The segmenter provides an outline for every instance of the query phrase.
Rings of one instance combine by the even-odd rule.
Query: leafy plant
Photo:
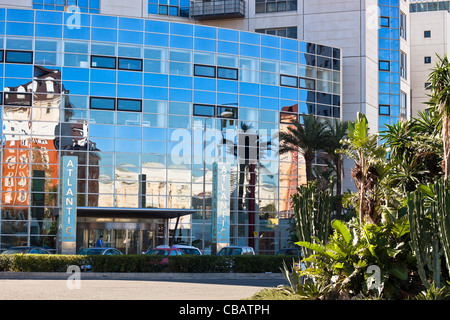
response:
[[[383,162],[386,158],[386,150],[382,147],[378,145],[378,136],[374,134],[370,134],[368,122],[364,114],[358,113],[355,122],[348,122],[348,138],[341,141],[342,147],[339,151],[353,160],[356,166],[352,169],[352,176],[358,191],[358,204],[357,206],[361,224],[365,221],[375,223],[379,223],[379,215],[377,209],[378,204],[377,193],[377,189],[381,175]]]
[[[302,260],[313,264],[302,273],[316,281],[331,285],[332,289],[330,293],[337,297],[344,295],[370,294],[366,283],[368,276],[365,272],[370,265],[377,265],[381,269],[380,280],[386,297],[399,297],[402,289],[406,289],[409,284],[410,265],[411,261],[408,256],[409,250],[405,243],[409,234],[408,218],[404,216],[393,223],[389,223],[378,226],[373,224],[359,224],[358,220],[353,219],[348,225],[338,220],[333,220],[332,225],[334,232],[326,244],[316,241],[314,243],[301,241],[296,244],[310,249],[316,253]]]
[[[419,293],[415,298],[417,300],[449,300],[450,298],[450,290],[446,287],[438,288],[440,287],[436,286],[434,282],[429,286],[429,288]]]

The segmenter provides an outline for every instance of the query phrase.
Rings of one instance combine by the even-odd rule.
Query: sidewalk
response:
[[[159,281],[170,280],[224,280],[278,280],[285,283],[285,277],[280,273],[162,273],[109,273],[81,272],[82,279],[89,280],[155,280]],[[0,272],[0,279],[19,280],[17,279],[52,280],[66,280],[70,274],[63,272]]]

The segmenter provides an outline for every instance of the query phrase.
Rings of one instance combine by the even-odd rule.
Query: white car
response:
[[[177,248],[181,250],[184,254],[197,255],[203,255],[202,251],[196,247],[192,246],[184,245],[173,245],[172,248]]]
[[[255,255],[254,249],[252,247],[244,246],[226,246],[228,247],[224,247],[216,254],[219,255],[223,255],[227,256],[236,255]]]

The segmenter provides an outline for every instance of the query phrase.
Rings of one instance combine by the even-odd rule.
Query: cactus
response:
[[[330,191],[326,190],[322,191],[317,189],[316,182],[311,182],[306,185],[301,186],[297,188],[298,192],[292,196],[295,218],[295,225],[299,241],[304,241],[313,243],[315,238],[316,239],[323,243],[327,242],[330,233],[331,215],[333,208],[333,199]],[[309,257],[312,253],[311,249],[303,248],[304,252],[304,257]]]
[[[450,195],[449,190],[450,182],[448,178],[446,179],[442,178],[435,183],[435,198],[436,200],[433,204],[434,217],[438,226],[439,233],[440,239],[440,243],[445,256],[447,269],[450,276]]]
[[[416,257],[418,272],[422,282],[427,289],[429,289],[430,285],[427,279],[426,272],[426,268],[433,273],[433,279],[436,284],[439,284],[439,275],[440,277],[439,262],[438,233],[436,229],[436,224],[426,216],[429,212],[434,212],[433,207],[425,208],[422,194],[418,191],[414,191],[413,193],[409,192],[407,194],[407,203],[408,215],[410,226],[410,236],[411,240],[410,245]]]

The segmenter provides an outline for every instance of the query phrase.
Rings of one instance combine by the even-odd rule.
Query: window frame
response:
[[[379,60],[379,69],[377,70],[382,71],[390,71],[390,61],[388,60]],[[385,69],[381,67],[382,65],[382,63],[387,63],[387,67],[388,65],[387,69]]]
[[[236,68],[226,67],[217,66],[216,72],[216,76],[218,79],[235,80],[237,81],[239,78],[239,69]],[[219,69],[230,70],[236,71],[236,76],[235,78],[223,77],[219,76]]]
[[[100,69],[104,69],[113,70],[117,69],[118,64],[118,60],[117,57],[100,55],[91,55],[90,67],[93,68]],[[114,67],[95,66],[93,66],[93,59],[96,58],[101,58],[114,59]]]
[[[217,73],[216,66],[208,65],[198,64],[194,64],[193,67],[193,76],[203,77],[208,78],[215,78],[217,77]],[[209,68],[213,69],[214,73],[214,75],[213,76],[202,74],[197,74],[196,71],[197,67],[208,68]]]
[[[216,116],[217,107],[215,105],[203,104],[194,103],[192,112],[193,116],[201,117],[212,118]],[[213,111],[213,115],[208,115],[197,113],[196,112],[196,106],[205,107],[211,108]]]
[[[299,78],[295,76],[288,75],[282,74],[280,74],[280,86],[295,88],[299,88]],[[296,80],[296,84],[295,86],[286,84],[283,84],[282,78],[289,78],[294,79]]]
[[[143,71],[143,59],[136,58],[122,57],[117,57],[117,68],[118,70],[131,71]],[[121,60],[125,60],[138,61],[140,62],[140,68],[141,69],[120,68],[120,62]]]
[[[34,58],[34,53],[33,51],[25,50],[5,50],[4,55],[4,59],[3,59],[5,63],[20,64],[33,64]],[[30,56],[31,60],[30,62],[16,61],[8,61],[8,53],[28,53],[32,56]]]
[[[217,105],[216,108],[216,117],[222,119],[230,119],[237,120],[238,118],[239,113],[239,109],[238,107],[222,105]],[[233,115],[232,117],[226,117],[220,115],[224,112],[223,111],[227,111],[228,110],[224,110],[222,111],[221,109],[232,109],[228,111],[232,111]],[[220,111],[222,112],[219,112]]]
[[[130,112],[142,112],[142,100],[138,99],[121,98],[117,98],[115,104],[115,108],[117,111]],[[126,110],[120,109],[119,105],[120,101],[128,101],[139,102],[139,110]],[[110,110],[109,108],[108,110]]]
[[[5,96],[3,97],[2,97],[4,101],[2,101],[4,106],[25,106],[30,107],[32,106],[33,98],[33,94],[29,92],[25,92],[9,91],[5,91],[3,95]],[[29,97],[29,103],[27,104],[18,104],[8,103],[6,97],[6,96],[10,94],[15,95],[24,95]]]
[[[117,103],[115,98],[108,97],[96,96],[90,96],[89,99],[89,110],[100,110],[111,111],[115,111],[117,108]],[[93,99],[97,99],[110,100],[114,101],[114,107],[113,109],[107,108],[93,108],[92,105],[92,101]]]
[[[379,115],[388,116],[390,116],[390,105],[380,104],[379,107]],[[382,113],[381,111],[382,107],[385,108],[387,108],[388,112],[389,113]]]

